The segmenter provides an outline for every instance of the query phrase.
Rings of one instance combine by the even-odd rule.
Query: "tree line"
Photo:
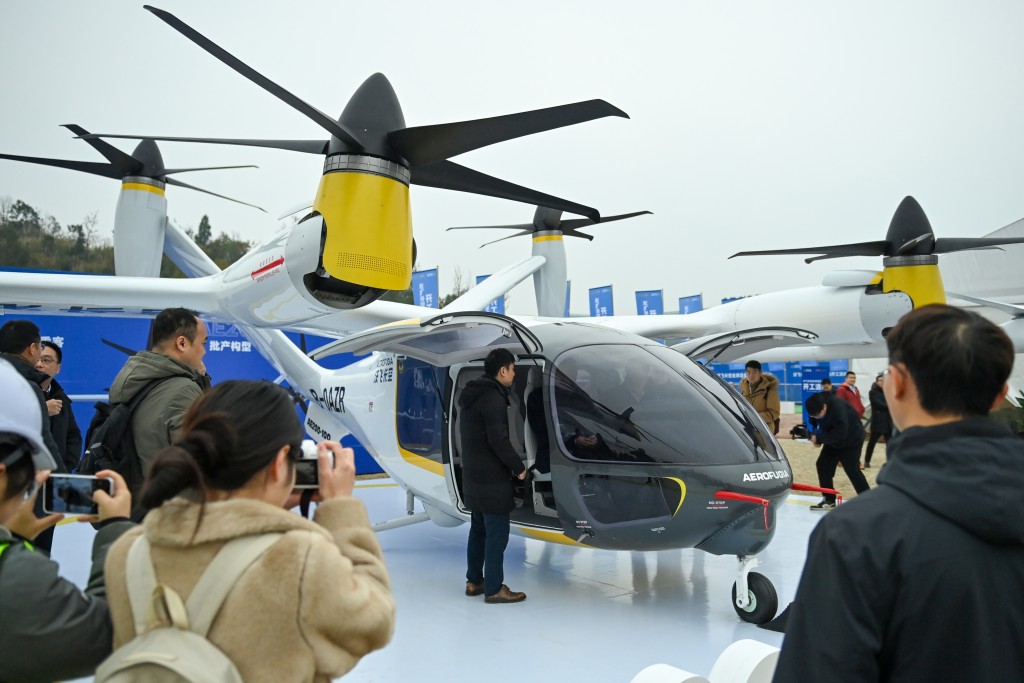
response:
[[[114,274],[114,258],[112,240],[97,233],[97,213],[86,216],[81,222],[63,226],[53,217],[21,200],[15,200],[5,197],[0,199],[0,266],[45,270],[101,274]],[[208,217],[203,214],[197,231],[185,230],[218,266],[224,268],[242,256],[252,247],[251,243],[223,233],[214,236]],[[161,267],[161,277],[184,277],[183,273],[165,255]]]

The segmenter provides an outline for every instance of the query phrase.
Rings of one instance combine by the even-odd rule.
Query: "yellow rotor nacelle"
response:
[[[946,304],[945,292],[938,264],[938,257],[934,255],[924,256],[898,256],[884,259],[884,268],[882,282],[884,292],[900,291],[910,296],[915,309],[929,304]]]
[[[413,263],[413,242],[409,194],[409,171],[400,165],[385,159],[360,155],[332,155],[327,157],[325,168],[313,207],[323,217],[326,233],[322,256],[322,266],[333,279],[380,290],[404,290],[410,286]]]

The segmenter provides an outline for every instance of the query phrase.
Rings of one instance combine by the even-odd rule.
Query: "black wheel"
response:
[[[747,575],[748,593],[748,604],[746,608],[740,608],[736,603],[736,586],[734,582],[731,593],[733,606],[738,616],[744,621],[756,624],[765,624],[775,616],[778,606],[778,597],[773,585],[768,578],[759,573],[751,572]]]

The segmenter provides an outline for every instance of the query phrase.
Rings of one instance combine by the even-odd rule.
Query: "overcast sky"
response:
[[[633,313],[635,289],[663,289],[669,310],[679,296],[703,293],[707,306],[721,298],[816,284],[831,269],[881,267],[878,259],[847,259],[806,266],[799,257],[725,259],[738,250],[808,246],[882,239],[899,200],[910,193],[920,201],[939,237],[979,236],[1024,217],[1021,159],[1024,148],[1024,3],[1017,1],[916,1],[544,2],[185,2],[158,3],[271,79],[335,118],[364,78],[380,70],[392,81],[410,126],[479,118],[601,97],[629,113],[631,120],[610,118],[492,146],[455,159],[479,171],[598,208],[604,215],[648,209],[655,215],[595,228],[596,241],[567,240],[573,312],[587,311],[587,288],[615,283],[617,313]],[[230,70],[135,3],[65,1],[0,3],[0,61],[3,73],[0,152],[99,161],[103,158],[58,125],[73,122],[98,132],[253,138],[322,138],[326,134],[309,120]],[[168,187],[169,214],[179,225],[195,227],[207,213],[215,230],[259,241],[276,232],[278,213],[315,195],[323,157],[275,150],[160,143],[168,167],[252,163],[260,169],[180,175],[185,182],[265,206],[268,215],[184,189]],[[500,233],[442,232],[448,225],[529,222],[534,208],[508,201],[426,188],[412,188],[413,216],[421,269],[440,265],[441,291],[448,292],[455,265],[476,276],[529,255],[527,237],[477,249]],[[110,232],[119,188],[117,181],[0,160],[0,195],[24,200],[68,225],[96,211],[101,232]],[[510,312],[534,312],[532,285],[522,285],[511,293]],[[129,152],[134,142],[114,141]]]

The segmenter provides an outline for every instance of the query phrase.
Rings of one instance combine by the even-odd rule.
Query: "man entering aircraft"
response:
[[[459,401],[459,426],[462,446],[464,499],[471,512],[471,525],[467,547],[466,596],[485,595],[485,603],[492,604],[521,602],[526,599],[526,593],[512,591],[504,583],[503,558],[510,531],[510,514],[515,507],[512,476],[525,481],[526,467],[510,442],[508,421],[509,391],[515,379],[515,357],[506,348],[496,348],[489,353],[484,362],[485,375],[466,384]]]

